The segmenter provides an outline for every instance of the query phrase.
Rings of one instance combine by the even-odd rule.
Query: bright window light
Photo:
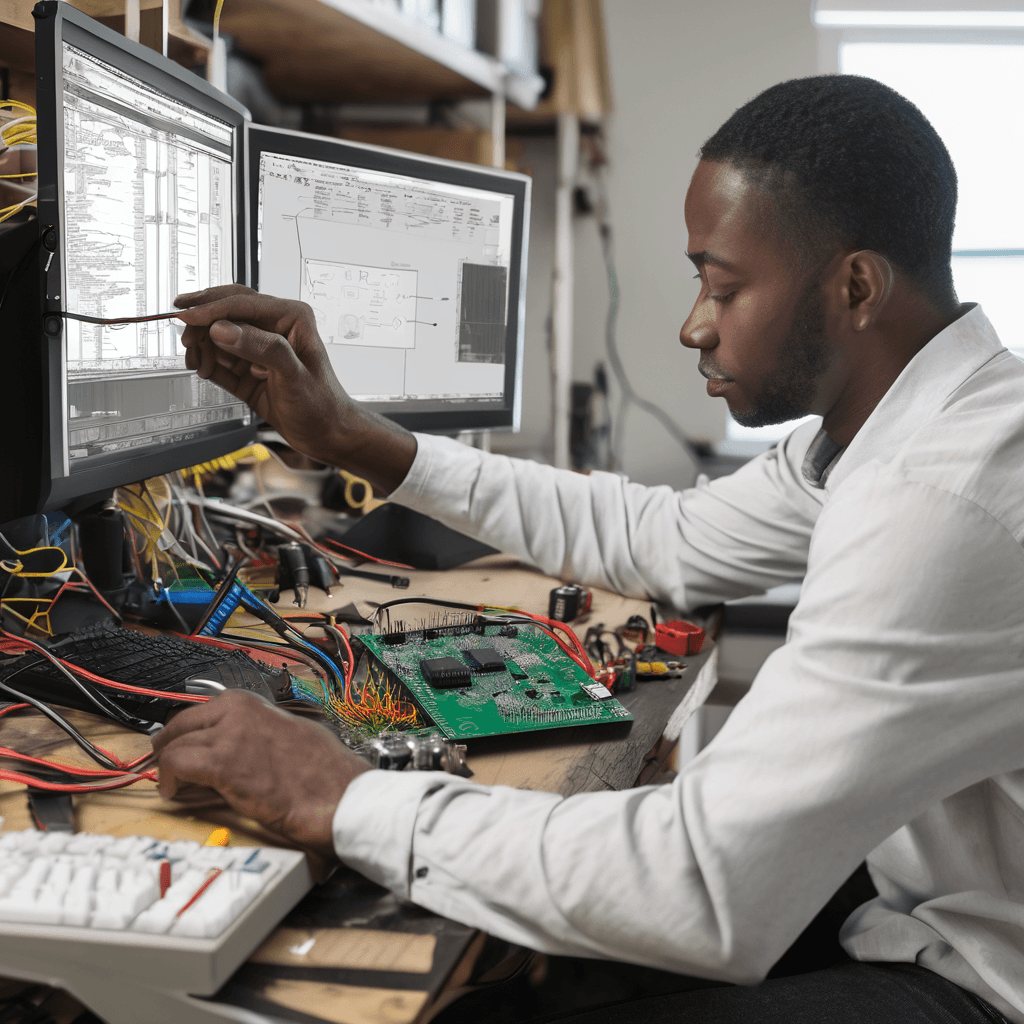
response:
[[[1024,355],[1024,257],[954,257],[952,263],[955,289],[960,300],[979,302],[1005,346],[1020,355]]]
[[[966,28],[985,29],[1024,28],[1024,11],[954,11],[844,10],[817,10],[814,15],[814,22],[818,27],[839,28],[849,27]]]
[[[1024,45],[970,43],[848,42],[839,44],[840,71],[880,79],[916,104],[936,129],[950,152],[958,177],[958,206],[953,241],[953,281],[960,301],[980,303],[1006,347],[1024,355],[1024,186],[1019,169],[1024,161]]]
[[[872,42],[850,42],[840,44],[839,65],[843,73],[862,75],[882,81],[918,106],[934,127],[950,152],[958,177],[958,202],[953,249],[1024,249],[1024,189],[1020,170],[1024,163],[1024,46],[999,44]]]

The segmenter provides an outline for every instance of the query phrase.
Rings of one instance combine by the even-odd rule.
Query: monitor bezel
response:
[[[256,229],[258,214],[260,157],[266,151],[328,161],[358,168],[513,195],[512,250],[509,271],[509,292],[507,338],[511,334],[512,344],[507,344],[503,401],[499,407],[483,408],[470,401],[439,410],[421,411],[409,410],[406,403],[365,402],[366,407],[382,414],[410,430],[444,434],[494,429],[519,430],[521,417],[523,363],[531,180],[527,175],[496,168],[458,162],[372,145],[285,129],[249,124],[246,128],[246,187],[249,204],[249,261],[252,286],[259,290],[258,242]]]
[[[245,127],[250,118],[247,108],[166,57],[111,30],[66,3],[47,0],[35,6],[38,149],[38,225],[45,240],[49,231],[55,231],[53,248],[44,253],[44,323],[62,325],[56,335],[40,328],[49,393],[46,424],[49,480],[43,479],[34,511],[63,507],[111,493],[116,487],[210,460],[250,444],[256,435],[256,416],[247,425],[229,428],[210,437],[175,444],[64,474],[66,396],[62,370],[65,334],[61,321],[45,316],[63,310],[63,192],[60,186],[63,155],[63,41],[74,45],[172,97],[230,124],[233,132],[235,261],[233,279],[240,284],[249,284],[244,155]]]

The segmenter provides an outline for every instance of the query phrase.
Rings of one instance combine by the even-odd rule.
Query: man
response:
[[[1024,367],[1002,347],[980,309],[957,304],[949,267],[957,181],[946,150],[919,110],[889,89],[868,79],[829,75],[777,85],[742,108],[706,143],[685,200],[690,252],[701,290],[679,338],[700,353],[700,370],[740,422],[763,425],[814,412],[823,416],[732,476],[682,493],[633,485],[611,474],[574,475],[408,433],[356,406],[333,377],[308,308],[231,288],[181,298],[189,365],[246,400],[299,450],[369,477],[382,491],[553,573],[688,608],[804,579],[786,645],[772,655],[718,737],[670,786],[570,797],[485,787],[454,778],[372,771],[317,729],[237,694],[180,714],[156,741],[165,796],[186,780],[213,785],[236,807],[431,909],[544,952],[642,963],[723,985],[656,997],[611,1012],[618,1021],[1024,1021],[1024,513]],[[879,895],[849,916],[840,935],[851,961],[827,970],[757,983],[865,857]]]

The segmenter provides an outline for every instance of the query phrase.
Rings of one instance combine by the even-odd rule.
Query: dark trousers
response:
[[[840,925],[856,907],[877,894],[863,865],[840,889],[759,986],[733,986],[620,963],[560,957],[541,958],[533,970],[509,982],[470,993],[435,1018],[434,1024],[524,1024],[530,1022],[565,1021],[575,1024],[1007,1024],[1004,1017],[985,1002],[930,971],[912,964],[863,963],[850,960],[837,942]]]

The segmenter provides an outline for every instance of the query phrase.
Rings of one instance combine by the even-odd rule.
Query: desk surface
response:
[[[286,1020],[348,1024],[400,1024],[428,1018],[442,989],[447,993],[469,982],[484,940],[474,930],[397,901],[391,894],[349,870],[340,870],[308,895],[219,993],[218,1000]],[[688,660],[682,678],[642,684],[621,699],[635,716],[631,727],[586,727],[475,741],[467,757],[476,781],[568,794],[627,787],[654,773],[670,748],[659,740],[685,698],[707,690],[710,650]],[[515,606],[531,612],[546,612],[548,591],[557,582],[504,556],[493,556],[445,573],[409,572],[409,590],[351,577],[329,597],[320,594],[312,607],[328,611],[352,603],[364,614],[388,599],[420,596]],[[238,842],[276,842],[254,823],[240,820],[213,795],[204,792],[188,802],[161,800],[153,784],[144,781],[126,790],[75,798],[77,826],[84,831],[205,839],[212,825],[228,824]],[[28,753],[84,757],[55,726],[33,715],[2,720],[2,745]],[[93,739],[123,755],[144,753],[150,741],[86,714],[71,715]],[[596,590],[588,623],[623,624],[631,614],[648,614],[647,603]],[[0,810],[6,830],[31,826],[22,787],[0,782]],[[290,952],[311,938],[317,940],[303,957]]]

